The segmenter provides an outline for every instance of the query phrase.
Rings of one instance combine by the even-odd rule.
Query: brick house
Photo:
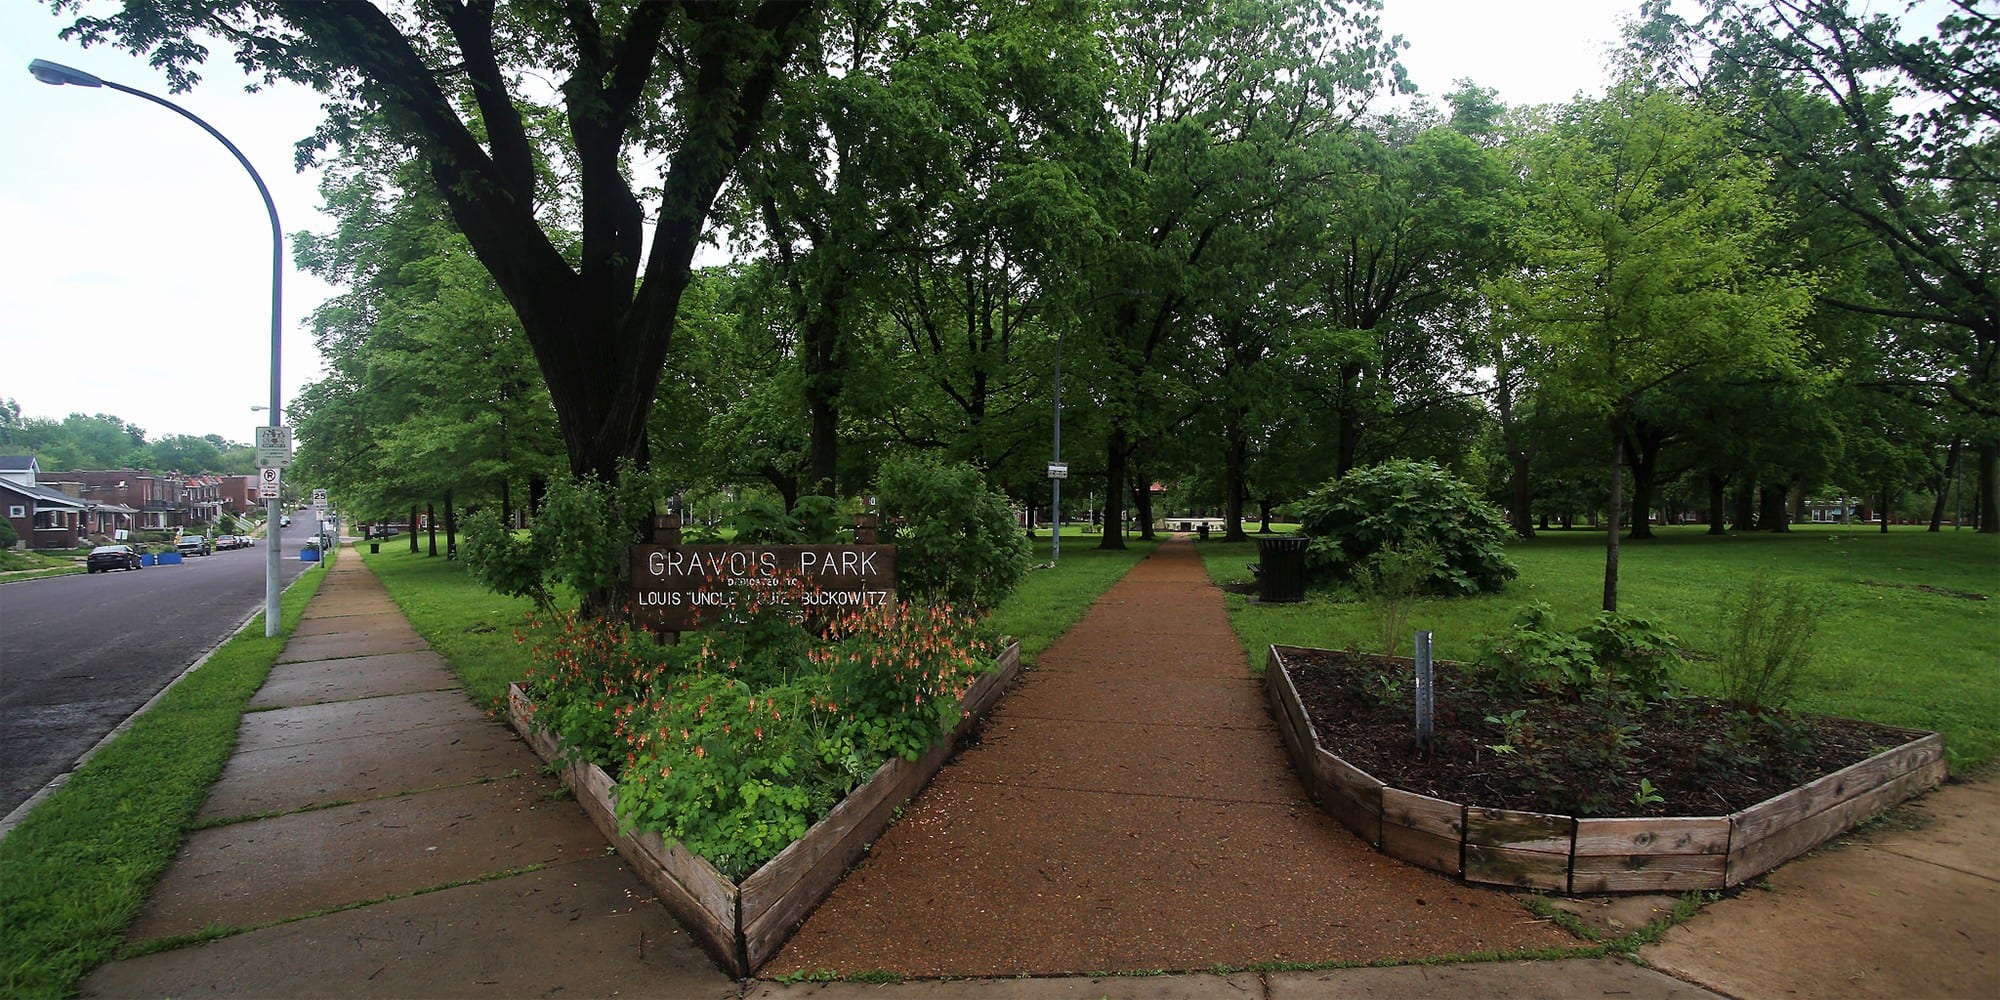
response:
[[[95,495],[76,474],[63,473],[43,474],[34,456],[0,456],[0,507],[26,547],[38,549],[78,548],[115,537],[118,531],[136,527],[138,511],[109,495]]]
[[[167,531],[190,524],[185,476],[161,475],[142,470],[129,468],[115,470],[80,470],[51,474],[50,478],[79,482],[82,486],[82,496],[132,509],[135,515],[133,528]]]

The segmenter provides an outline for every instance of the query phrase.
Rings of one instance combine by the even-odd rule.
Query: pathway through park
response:
[[[851,973],[885,970],[909,976],[995,976],[1195,969],[1269,962],[1370,961],[1575,946],[1575,938],[1530,916],[1505,893],[1463,885],[1380,855],[1314,807],[1295,775],[1224,612],[1222,593],[1209,582],[1191,542],[1163,543],[1043,654],[985,724],[982,738],[944,770],[764,970],[764,976],[823,970]]]

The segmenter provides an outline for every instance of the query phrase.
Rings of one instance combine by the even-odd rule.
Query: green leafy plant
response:
[[[1632,797],[1633,804],[1640,809],[1663,802],[1664,798],[1648,778],[1641,777],[1638,787]]]
[[[1398,655],[1404,642],[1411,634],[1409,626],[1416,604],[1441,560],[1436,547],[1426,542],[1403,542],[1379,549],[1366,564],[1358,569],[1355,578],[1355,587],[1362,594],[1377,622],[1384,655]]]
[[[678,841],[738,879],[777,854],[892,755],[913,759],[935,745],[960,719],[960,701],[973,678],[990,665],[993,649],[977,637],[976,622],[942,607],[899,603],[820,621],[798,612],[811,593],[801,580],[783,580],[778,587],[739,589],[736,601],[697,638],[669,647],[614,623],[561,614],[524,634],[535,664],[528,682],[537,724],[554,732],[579,757],[602,765],[617,775],[619,821]]]
[[[885,539],[897,546],[898,591],[909,600],[986,610],[997,606],[1026,575],[1029,544],[1016,526],[1004,496],[988,488],[981,473],[969,464],[944,462],[929,456],[898,456],[883,462],[876,486]]]
[[[469,573],[490,590],[502,596],[528,598],[545,611],[551,610],[552,597],[545,569],[546,561],[532,537],[518,534],[503,523],[498,511],[489,509],[470,513],[463,519],[460,552]]]
[[[1717,653],[1717,670],[1722,683],[1722,698],[1729,703],[1751,709],[1783,707],[1791,697],[1802,674],[1808,670],[1814,655],[1812,640],[1818,628],[1820,611],[1797,582],[1775,584],[1760,570],[1721,610],[1721,646]]]
[[[1525,719],[1526,709],[1515,709],[1503,714],[1487,715],[1483,721],[1501,728],[1502,732],[1501,742],[1487,745],[1488,749],[1504,755],[1512,755],[1528,744],[1531,730]]]
[[[1303,530],[1311,537],[1305,556],[1307,572],[1318,580],[1351,584],[1385,550],[1413,553],[1428,550],[1436,554],[1421,579],[1421,593],[1464,595],[1501,590],[1518,572],[1502,551],[1509,532],[1503,515],[1471,486],[1435,464],[1396,460],[1353,471],[1314,490],[1298,507]]]
[[[1573,633],[1552,625],[1550,607],[1538,602],[1522,608],[1506,633],[1483,640],[1480,662],[1494,669],[1500,679],[1518,691],[1542,690],[1577,697],[1597,693],[1654,701],[1673,694],[1678,688],[1674,673],[1682,663],[1675,638],[1644,618],[1600,611],[1588,626]]]

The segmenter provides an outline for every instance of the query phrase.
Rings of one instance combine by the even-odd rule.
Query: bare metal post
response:
[[[1419,747],[1428,750],[1432,744],[1433,736],[1434,681],[1432,651],[1432,632],[1420,630],[1415,633],[1415,693],[1416,739]]]

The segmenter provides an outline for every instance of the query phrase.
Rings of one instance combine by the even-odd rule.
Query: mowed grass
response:
[[[1657,528],[1660,538],[1621,546],[1620,610],[1657,621],[1696,655],[1681,680],[1699,694],[1720,690],[1711,658],[1724,635],[1720,616],[1751,576],[1762,569],[1774,582],[1797,581],[1821,612],[1813,662],[1791,702],[1796,709],[1942,732],[1954,774],[1983,768],[2000,752],[2000,537],[1899,526],[1890,532],[1843,526],[1795,526],[1791,532],[1708,536],[1702,527]],[[1436,654],[1445,660],[1476,657],[1481,637],[1504,631],[1520,607],[1537,600],[1550,606],[1560,627],[1581,627],[1601,605],[1605,542],[1601,532],[1547,532],[1507,549],[1522,574],[1499,594],[1463,599],[1427,599],[1418,603],[1409,627],[1433,631]],[[1355,599],[1310,590],[1305,603],[1263,606],[1242,595],[1226,594],[1229,613],[1253,670],[1261,673],[1269,643],[1379,651],[1381,628],[1373,611]],[[1257,562],[1254,543],[1201,545],[1210,576],[1222,585],[1253,580],[1245,564]],[[1399,654],[1411,655],[1407,636]]]
[[[205,797],[234,749],[240,719],[326,573],[306,572],[281,598],[281,635],[265,639],[261,612],[24,818],[0,845],[0,997],[61,997],[71,994],[78,979],[114,954],[150,890],[177,851]]]
[[[1032,542],[1030,570],[1017,590],[993,612],[991,624],[999,633],[1013,636],[1021,642],[1023,665],[1032,666],[1040,654],[1087,612],[1097,598],[1158,547],[1157,543],[1128,539],[1125,551],[1099,549],[1101,535],[1073,535],[1074,527],[1064,529],[1061,557],[1050,567],[1050,541],[1044,534]]]

